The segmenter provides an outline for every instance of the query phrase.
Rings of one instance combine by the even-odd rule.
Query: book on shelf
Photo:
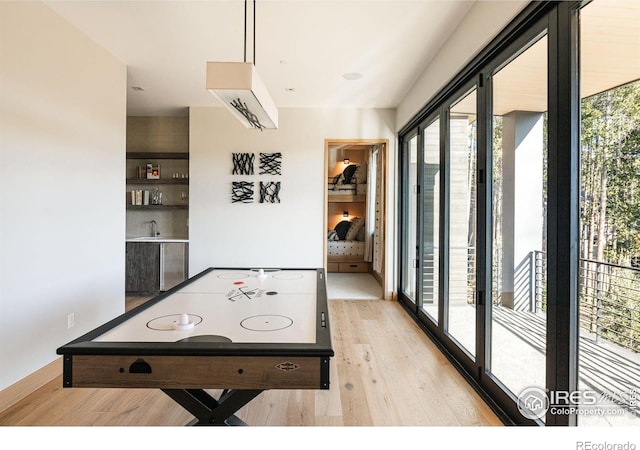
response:
[[[150,192],[141,190],[132,190],[130,194],[131,194],[131,205],[136,206],[149,205],[150,197]]]
[[[148,163],[147,166],[147,179],[160,179],[160,166],[157,164]]]

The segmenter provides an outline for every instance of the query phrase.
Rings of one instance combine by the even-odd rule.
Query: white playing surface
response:
[[[265,271],[265,278],[260,278],[257,271],[247,270],[220,270],[216,269],[98,337],[93,341],[114,342],[173,342],[190,337],[209,335],[224,336],[237,343],[315,343],[317,272],[313,270],[299,270]],[[190,330],[177,331],[172,327],[181,314],[187,314],[194,325]]]

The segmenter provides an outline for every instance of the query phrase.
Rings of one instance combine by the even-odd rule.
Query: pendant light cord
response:
[[[255,67],[256,53],[256,0],[253,0],[253,61],[252,61]],[[244,62],[247,63],[247,0],[245,0],[244,9]]]

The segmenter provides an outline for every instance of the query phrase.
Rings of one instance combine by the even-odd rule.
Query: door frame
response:
[[[327,266],[327,243],[326,226],[328,219],[328,193],[326,185],[326,180],[328,171],[329,151],[329,147],[335,145],[358,145],[369,146],[378,145],[382,146],[384,153],[382,157],[383,165],[377,169],[382,171],[381,175],[382,183],[382,194],[384,198],[383,219],[384,229],[382,234],[384,241],[383,249],[385,253],[383,260],[382,273],[378,276],[375,272],[371,272],[382,286],[382,299],[390,299],[393,295],[390,288],[393,284],[388,281],[389,268],[388,261],[388,256],[393,253],[389,247],[390,239],[389,232],[390,228],[388,220],[389,218],[389,179],[388,172],[390,152],[389,145],[389,139],[325,139],[324,164],[324,170],[323,175],[324,179],[323,226],[323,266],[326,272]]]

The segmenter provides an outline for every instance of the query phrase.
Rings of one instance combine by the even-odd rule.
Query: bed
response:
[[[365,244],[364,242],[356,241],[348,241],[328,241],[327,246],[327,256],[364,256]]]
[[[363,164],[353,164],[346,167],[342,173],[327,179],[327,187],[329,195],[366,195],[366,183],[367,179],[366,174],[366,165],[362,163]]]
[[[352,221],[343,221],[337,224],[334,230],[329,230],[327,245],[327,272],[370,272],[370,263],[365,260],[365,256],[367,245],[365,241],[365,235],[366,229],[364,225],[364,219],[355,217]]]
[[[364,256],[365,250],[365,226],[363,218],[356,217],[351,221],[342,221],[336,225],[334,229],[329,231],[327,239],[327,256]]]

